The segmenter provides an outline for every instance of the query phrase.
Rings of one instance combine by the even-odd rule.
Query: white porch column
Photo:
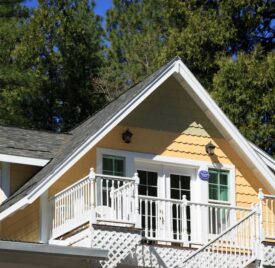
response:
[[[50,204],[48,198],[48,191],[46,191],[41,195],[40,200],[40,222],[41,220],[40,227],[40,242],[43,243],[48,243],[48,242],[50,238],[50,232],[52,217],[50,209]]]

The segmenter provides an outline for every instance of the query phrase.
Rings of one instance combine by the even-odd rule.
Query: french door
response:
[[[183,208],[181,199],[185,196],[187,200],[190,200],[191,195],[190,184],[190,175],[186,175],[185,170],[177,167],[172,167],[167,165],[163,165],[138,163],[136,166],[140,181],[139,188],[140,202],[140,211],[142,219],[142,225],[144,236],[151,240],[154,239],[159,240],[180,241],[187,240],[183,236],[183,230],[186,237],[190,232],[190,212],[189,208]]]

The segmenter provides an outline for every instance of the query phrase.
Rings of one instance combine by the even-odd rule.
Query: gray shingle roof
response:
[[[60,167],[81,145],[85,143],[89,137],[93,136],[96,133],[106,124],[110,121],[115,114],[116,114],[136,96],[152,83],[172,66],[174,62],[180,59],[179,57],[175,57],[175,58],[140,83],[139,83],[128,90],[111,103],[81,124],[70,132],[71,136],[66,142],[66,146],[63,146],[56,156],[49,163],[24,185],[16,192],[3,203],[0,207],[0,213],[6,209],[14,204],[23,198],[27,195],[39,185],[45,181],[47,177]]]
[[[0,154],[16,155],[17,156],[30,157],[44,159],[52,159],[58,152],[60,148],[68,139],[71,135],[63,134],[57,134],[48,132],[32,130],[25,129],[13,127],[0,126]]]

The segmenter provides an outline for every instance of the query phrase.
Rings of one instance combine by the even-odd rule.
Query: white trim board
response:
[[[13,163],[29,165],[38,166],[45,166],[49,161],[50,160],[44,159],[34,158],[28,157],[16,156],[14,155],[0,154],[0,162],[4,162]]]
[[[43,182],[30,192],[27,196],[4,211],[0,215],[0,220],[12,213],[17,209],[34,201],[54,183],[71,167],[108,133],[118,124],[131,112],[151,94],[165,81],[174,74],[184,85],[182,90],[186,90],[195,101],[202,109],[215,126],[221,131],[224,136],[232,145],[239,154],[244,160],[248,166],[271,193],[275,193],[275,176],[268,168],[261,158],[256,153],[240,133],[211,98],[210,96],[194,76],[183,63],[180,59],[178,59],[166,67],[167,68],[161,73],[123,108],[116,114],[99,130],[93,135],[76,150],[57,168],[50,174],[46,178]]]
[[[259,157],[261,157],[261,158],[266,164],[268,166],[275,171],[275,159],[273,158],[269,155],[254,144],[250,142],[249,142],[253,149],[258,153]]]

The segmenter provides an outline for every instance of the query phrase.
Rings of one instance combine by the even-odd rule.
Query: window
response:
[[[144,234],[147,236],[156,237],[157,219],[156,215],[157,207],[157,202],[143,201],[140,204],[141,213],[142,221],[142,226],[143,230],[147,229],[147,233]],[[137,170],[140,179],[139,190],[139,195],[153,196],[156,197],[158,196],[158,173],[156,172],[151,172],[149,171]]]
[[[185,195],[187,200],[190,200],[190,176],[184,176],[180,175],[170,174],[170,179],[171,186],[170,195],[172,199],[175,199],[182,200],[182,196]],[[181,206],[177,205],[178,204],[173,204],[172,207],[172,217],[173,239],[184,239],[182,231],[182,210]],[[190,206],[187,206],[186,209],[187,234],[183,234],[188,236],[191,232],[190,211]],[[188,239],[190,240],[190,236]]]
[[[140,195],[153,196],[157,196],[158,194],[158,173],[154,172],[153,172],[138,170],[138,174],[140,179],[139,189],[139,193]]]
[[[103,155],[102,168],[102,172],[104,175],[121,176],[125,176],[125,158],[123,157],[108,155]],[[111,204],[111,196],[110,198],[111,190],[112,188],[116,188],[116,189],[122,186],[122,185],[119,180],[103,179],[102,182],[102,194],[100,202],[101,205],[108,206]]]
[[[171,192],[170,192],[172,200],[173,199],[177,199],[182,200],[182,196],[185,195],[188,201],[189,199],[190,201],[190,177],[188,176],[184,176],[172,174],[170,175],[171,181]]]
[[[103,174],[108,175],[121,176],[125,176],[125,158],[123,157],[107,155],[103,155]]]
[[[228,202],[229,200],[229,172],[227,171],[222,170],[210,169],[209,172],[210,176],[209,181],[209,199],[211,200]]]
[[[209,200],[214,203],[221,203],[229,201],[229,172],[224,170],[213,169],[209,169],[210,178],[209,179]],[[221,208],[216,209],[209,206],[209,232],[212,234],[218,234],[222,232],[229,226],[230,216],[230,210]]]

